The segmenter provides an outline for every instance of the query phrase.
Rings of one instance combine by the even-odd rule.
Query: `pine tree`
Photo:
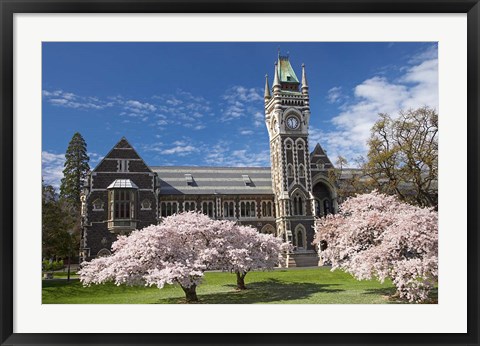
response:
[[[60,194],[60,198],[72,207],[77,215],[80,211],[80,196],[86,176],[90,169],[89,164],[89,157],[87,154],[87,146],[84,139],[80,133],[76,132],[73,136],[68,146],[65,156],[65,160],[63,173],[64,177],[61,181]]]

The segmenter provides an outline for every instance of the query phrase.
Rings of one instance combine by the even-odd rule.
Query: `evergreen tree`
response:
[[[68,233],[72,228],[74,224],[74,220],[70,214],[63,209],[61,204],[58,199],[57,195],[53,186],[42,183],[42,257],[48,259],[52,258],[63,257],[63,255],[58,249],[62,247],[59,243],[63,233]]]
[[[63,173],[64,177],[61,181],[60,194],[60,198],[73,208],[77,215],[80,211],[80,196],[86,176],[90,169],[89,164],[89,158],[87,154],[87,146],[84,139],[80,133],[76,132],[73,136],[68,146],[65,156],[65,160]]]

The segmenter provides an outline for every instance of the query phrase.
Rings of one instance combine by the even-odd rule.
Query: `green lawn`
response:
[[[382,284],[376,281],[357,281],[348,274],[338,271],[331,272],[328,267],[302,269],[281,269],[268,272],[253,272],[248,274],[245,281],[248,289],[244,291],[235,290],[236,276],[230,273],[210,272],[206,273],[203,283],[197,288],[197,293],[200,303],[209,304],[264,304],[271,303],[294,304],[362,304],[399,303],[387,297],[396,291],[390,282]],[[64,279],[53,280],[43,280],[42,300],[44,304],[174,304],[185,303],[183,290],[176,285],[169,285],[160,290],[155,287],[138,287],[116,286],[112,283],[84,288],[76,278],[69,282]]]

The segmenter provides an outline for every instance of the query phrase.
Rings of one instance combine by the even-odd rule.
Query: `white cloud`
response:
[[[328,90],[327,98],[329,103],[335,103],[340,101],[342,95],[341,92],[342,88],[340,87],[332,87],[332,88]]]
[[[47,151],[42,151],[42,178],[46,184],[54,186],[58,190],[60,186],[63,177],[63,173],[65,158],[65,154],[58,154]],[[91,170],[105,157],[95,152],[89,152],[86,154],[90,157],[89,165]]]
[[[255,133],[251,130],[241,130],[240,133],[242,135],[251,135]]]
[[[262,105],[263,97],[260,88],[249,88],[241,86],[234,86],[227,90],[222,97],[225,102],[225,107],[222,111],[221,121],[225,122],[240,118],[245,118],[252,117],[254,126],[258,127],[262,126],[264,122],[263,109],[258,105]]]
[[[166,155],[170,155],[174,154],[180,156],[185,156],[197,151],[199,150],[195,147],[190,145],[182,146],[184,145],[177,145],[179,146],[171,147],[173,148],[163,150],[162,153]]]
[[[65,154],[57,154],[46,151],[42,151],[42,178],[46,184],[54,186],[57,189],[59,189],[61,181],[63,177],[63,173],[65,158]]]
[[[55,90],[53,91],[43,90],[42,93],[45,100],[52,105],[55,106],[70,108],[87,110],[88,109],[94,109],[98,110],[103,109],[107,107],[112,107],[114,104],[111,102],[100,101],[97,97],[85,96],[80,96],[70,92],[65,92],[62,90]]]
[[[410,60],[416,62],[402,69],[404,72],[402,76],[396,80],[390,80],[382,76],[374,76],[364,81],[353,89],[354,99],[340,108],[342,111],[330,120],[335,127],[333,131],[322,131],[312,127],[310,131],[310,141],[312,145],[318,141],[328,150],[330,159],[334,160],[340,155],[347,158],[351,165],[359,155],[365,155],[367,150],[367,141],[370,135],[370,129],[378,118],[378,113],[387,113],[395,117],[402,110],[413,109],[424,106],[438,108],[438,62],[436,55],[432,58],[432,52],[430,48],[427,52],[423,52]]]
[[[174,95],[168,94],[160,95],[156,95],[152,97],[156,102],[157,109],[160,113],[156,115],[163,120],[157,123],[162,127],[168,124],[173,124],[182,126],[196,130],[200,130],[206,127],[200,120],[203,117],[212,115],[212,109],[210,105],[210,102],[201,96],[192,95],[192,93],[181,90],[177,90]]]
[[[221,140],[211,147],[209,147],[204,159],[205,163],[209,165],[235,167],[244,167],[248,166],[261,167],[270,165],[270,153],[269,149],[260,149],[260,151],[255,151],[248,147],[237,149],[231,149],[229,142]]]
[[[140,113],[144,113],[153,112],[157,109],[156,108],[155,106],[146,102],[144,103],[141,102],[136,100],[129,100],[125,102],[125,107],[133,112]]]

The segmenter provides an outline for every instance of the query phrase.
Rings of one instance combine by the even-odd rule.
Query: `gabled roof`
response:
[[[314,149],[311,153],[310,155],[310,159],[311,163],[316,163],[321,162],[323,163],[328,166],[325,168],[332,168],[334,167],[327,155],[326,153],[319,143],[317,143]]]
[[[279,56],[278,59],[278,72],[281,84],[282,83],[295,83],[299,84],[299,81],[290,63],[289,58],[288,56]]]
[[[162,195],[189,194],[263,194],[273,194],[271,178],[271,171],[269,167],[208,167],[186,166],[159,166],[150,168],[159,175],[160,187]]]
[[[154,173],[124,136],[122,137],[97,165],[92,172],[96,172],[106,159],[127,159],[125,160],[132,159],[140,159],[143,164],[149,172]],[[124,153],[127,152],[127,154]]]

